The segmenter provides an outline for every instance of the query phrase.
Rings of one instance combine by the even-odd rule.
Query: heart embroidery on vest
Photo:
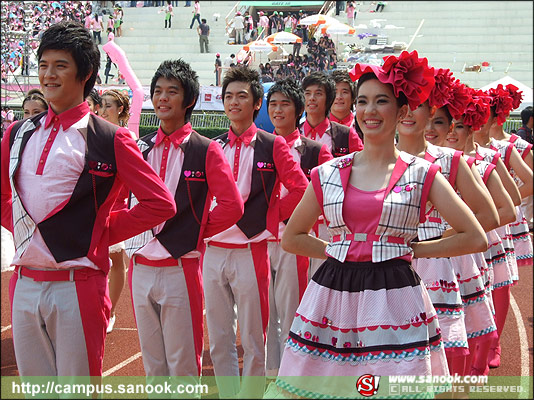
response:
[[[264,164],[264,162],[258,162],[257,165],[259,168],[263,168]]]
[[[185,172],[184,170],[184,174],[186,177],[190,177],[191,173],[191,171],[186,170]]]

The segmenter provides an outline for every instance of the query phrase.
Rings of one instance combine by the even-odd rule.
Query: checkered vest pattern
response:
[[[504,163],[509,172],[511,168],[510,163],[510,158],[514,145],[507,141],[503,141],[492,138],[490,140],[490,148],[495,151],[499,152],[501,156],[501,159]]]
[[[496,165],[497,163],[498,158],[500,158],[500,153],[492,149],[486,148],[483,147],[477,144],[475,144],[476,150],[476,160],[484,160],[491,163]]]
[[[12,144],[10,152],[9,172],[9,176],[12,193],[12,206],[14,230],[13,233],[15,247],[17,255],[22,255],[28,246],[34,233],[36,228],[36,224],[25,209],[16,190],[13,178],[19,165],[23,141],[26,142],[37,127],[34,123],[34,119],[27,119],[22,121],[13,127],[12,131],[16,131],[15,135],[12,140]]]
[[[452,149],[433,145],[428,142],[425,159],[440,166],[441,172],[454,188],[460,158],[463,152]],[[427,217],[427,220],[418,226],[418,238],[420,241],[427,240],[441,236],[446,229],[446,224],[443,223],[443,219],[437,210],[433,208]]]
[[[401,151],[400,157],[408,166],[394,186],[401,191],[392,190],[386,194],[379,223],[375,234],[380,237],[378,241],[373,241],[372,262],[380,262],[410,254],[411,249],[406,243],[416,238],[420,217],[420,211],[423,186],[432,163]],[[355,152],[346,157],[334,159],[319,166],[318,170],[320,182],[323,193],[323,208],[325,217],[329,222],[327,228],[331,238],[338,235],[342,238],[334,243],[331,239],[326,250],[329,255],[341,262],[345,261],[351,241],[346,239],[346,235],[352,233],[345,224],[342,213],[344,198],[344,192],[340,170],[351,166]],[[404,239],[404,244],[387,242],[387,237],[399,237]],[[410,185],[411,190],[403,190]]]

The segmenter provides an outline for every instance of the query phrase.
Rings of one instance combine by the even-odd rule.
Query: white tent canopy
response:
[[[508,76],[504,77],[480,88],[482,90],[487,90],[491,88],[496,88],[501,83],[504,87],[509,84],[516,86],[519,90],[523,92],[523,97],[522,102],[519,108],[512,111],[519,112],[525,108],[529,106],[533,106],[533,89],[522,83]]]

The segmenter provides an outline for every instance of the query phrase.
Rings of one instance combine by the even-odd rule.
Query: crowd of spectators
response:
[[[120,2],[109,2],[87,1],[47,1],[37,2],[15,1],[4,1],[1,5],[2,33],[1,64],[1,78],[3,82],[7,82],[7,76],[9,72],[16,74],[29,75],[30,69],[36,68],[35,52],[38,46],[42,33],[53,24],[66,20],[75,20],[85,25],[93,33],[96,44],[102,44],[100,32],[105,31],[107,27],[111,27],[114,33],[120,37],[123,14]],[[107,9],[102,5],[111,3],[111,8]],[[107,14],[107,21],[104,21],[104,14]]]
[[[91,13],[91,2],[85,1],[53,2],[42,2],[4,1],[1,6],[2,30],[2,49],[1,78],[5,83],[8,72],[14,72],[20,68],[22,73],[28,74],[32,61],[31,55],[38,47],[41,35],[49,26],[66,19],[79,21],[83,23],[87,12]],[[29,45],[30,51],[25,51],[25,44]]]
[[[307,51],[304,55],[296,54],[289,54],[286,61],[276,62],[277,66],[273,67],[269,62],[259,65],[259,71],[261,76],[262,82],[269,82],[278,81],[286,78],[290,78],[300,82],[308,75],[312,72],[319,71],[330,73],[337,68],[337,59],[335,45],[330,37],[322,36],[318,41],[313,38],[309,39],[306,47]]]
[[[12,1],[2,3],[1,7],[3,28],[1,75],[2,81],[7,82],[7,73],[29,75],[30,69],[36,71],[36,61],[35,54],[41,35],[50,25],[67,19],[80,22],[93,32],[94,39],[97,44],[102,44],[101,31],[106,32],[110,27],[115,35],[120,36],[123,13],[121,5],[140,7],[140,2],[126,2],[66,1],[34,2]],[[269,62],[259,67],[263,82],[276,81],[289,77],[300,81],[311,72],[316,71],[329,72],[337,67],[337,61],[334,42],[325,35],[317,41],[310,35],[307,27],[297,22],[308,15],[301,9],[298,13],[274,11],[268,15],[261,11],[253,17],[248,11],[238,18],[243,20],[242,44],[282,31],[291,32],[302,38],[303,44],[296,44],[292,53],[282,61],[276,61],[273,68]],[[144,6],[158,6],[165,2],[145,2]],[[238,63],[247,63],[248,59],[238,61]]]

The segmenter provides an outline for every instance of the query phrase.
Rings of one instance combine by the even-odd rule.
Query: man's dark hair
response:
[[[207,21],[204,17],[203,19],[202,17],[201,22],[205,24]]]
[[[374,79],[378,79],[374,73],[367,73],[363,75],[358,79],[357,88],[357,95],[358,93],[360,88],[363,83],[369,80]],[[408,101],[406,97],[403,92],[399,92],[399,96],[395,98],[397,99],[397,104],[399,108],[403,106],[404,105],[408,105]],[[393,86],[388,83],[385,85],[389,85],[393,92]]]
[[[224,103],[225,94],[227,88],[230,83],[235,81],[249,83],[253,97],[254,105],[263,98],[264,92],[263,87],[260,81],[260,77],[257,71],[245,66],[238,65],[231,69],[227,71],[223,79],[222,90],[222,98]],[[253,119],[255,120],[260,110],[255,110],[254,112]]]
[[[275,83],[269,90],[267,97],[267,109],[269,109],[269,102],[273,94],[277,92],[281,93],[290,99],[293,103],[295,107],[295,127],[297,127],[304,111],[305,100],[303,92],[300,86],[292,79],[284,79]]]
[[[521,111],[521,114],[520,114],[523,126],[525,126],[528,124],[529,120],[533,115],[533,107],[531,106],[529,106],[527,107]]]
[[[39,62],[45,50],[65,50],[71,54],[76,64],[77,70],[77,79],[81,81],[90,75],[84,87],[84,99],[88,96],[95,83],[100,66],[100,52],[90,33],[81,23],[72,21],[66,21],[53,25],[43,33],[37,53]]]
[[[344,82],[348,84],[351,92],[351,98],[352,100],[351,109],[352,111],[356,98],[356,86],[354,82],[350,77],[348,71],[344,70],[336,70],[332,72],[332,77],[335,83],[339,83]]]
[[[315,85],[322,86],[325,91],[326,96],[325,113],[325,117],[328,116],[331,107],[335,99],[335,84],[333,79],[328,75],[323,72],[315,71],[310,74],[303,79],[302,84],[302,90],[304,91],[310,86]]]
[[[159,78],[171,79],[175,79],[179,81],[184,92],[183,106],[188,105],[185,115],[185,123],[189,122],[194,108],[199,96],[199,83],[197,73],[193,70],[189,64],[182,59],[176,60],[167,60],[162,62],[156,71],[151,81],[150,94],[152,100],[156,84]]]

